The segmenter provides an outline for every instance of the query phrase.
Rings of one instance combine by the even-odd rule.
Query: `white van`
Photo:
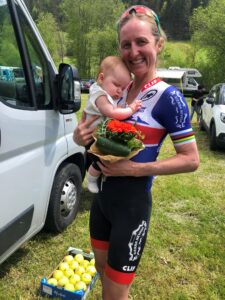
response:
[[[77,124],[77,119],[74,113],[79,110],[81,101],[80,84],[77,70],[66,64],[61,64],[57,70],[47,49],[26,7],[22,0],[0,0],[0,26],[1,30],[0,49],[0,66],[7,66],[13,70],[20,70],[19,80],[8,80],[4,77],[0,78],[0,264],[22,244],[42,229],[44,225],[49,230],[55,232],[62,232],[74,219],[77,213],[80,199],[82,182],[85,172],[85,148],[75,144],[72,138],[73,132]]]
[[[167,68],[169,69],[163,68],[158,68],[157,70],[157,74],[161,79],[170,84],[175,86],[182,91],[182,93],[186,96],[191,96],[194,91],[198,90],[198,86],[199,84],[196,80],[195,78],[197,77],[199,78],[203,76],[200,73],[197,69],[188,68],[172,67]]]

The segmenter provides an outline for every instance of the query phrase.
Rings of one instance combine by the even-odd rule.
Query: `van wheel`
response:
[[[209,146],[210,150],[212,150],[213,151],[218,149],[217,145],[216,136],[216,131],[215,124],[213,123],[210,128],[209,135]]]
[[[76,165],[70,163],[68,164],[63,164],[57,172],[54,181],[51,193],[49,205],[46,219],[45,228],[46,230],[51,232],[58,233],[62,232],[68,225],[72,223],[75,218],[78,211],[81,194],[82,186],[82,178],[80,170]]]

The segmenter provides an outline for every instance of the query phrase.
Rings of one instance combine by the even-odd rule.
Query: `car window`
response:
[[[220,104],[220,90],[221,86],[216,86],[215,95],[215,104],[218,104],[216,105]]]
[[[221,104],[225,105],[225,85],[222,85],[221,92],[221,99],[220,104]]]
[[[209,93],[208,97],[211,98],[213,98],[215,100],[216,95],[216,91],[214,86]]]

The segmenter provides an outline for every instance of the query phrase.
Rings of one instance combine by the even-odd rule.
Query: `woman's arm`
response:
[[[199,164],[199,157],[196,143],[192,142],[184,145],[176,146],[176,153],[174,156],[161,160],[153,162],[145,163],[140,163],[134,162],[130,160],[124,160],[113,163],[110,163],[103,161],[99,165],[102,171],[105,176],[132,176],[139,177],[144,176],[167,175],[181,173],[190,172],[194,171],[198,168]]]
[[[126,108],[118,107],[114,107],[109,101],[105,95],[99,97],[98,98],[95,103],[101,113],[105,116],[109,118],[113,118],[119,120],[123,120],[129,117],[134,113],[141,108],[141,100],[136,100]]]
[[[85,146],[89,144],[93,141],[93,136],[94,127],[91,127],[92,123],[97,119],[100,117],[98,116],[94,116],[87,120],[84,119],[86,119],[86,115],[85,112],[83,112],[81,121],[80,121],[75,129],[73,134],[73,138],[74,142],[78,144],[78,145]]]

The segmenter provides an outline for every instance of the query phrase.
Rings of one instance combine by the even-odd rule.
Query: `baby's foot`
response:
[[[95,177],[89,174],[87,176],[87,187],[90,192],[94,193],[98,193],[99,191],[97,183],[98,177]]]

